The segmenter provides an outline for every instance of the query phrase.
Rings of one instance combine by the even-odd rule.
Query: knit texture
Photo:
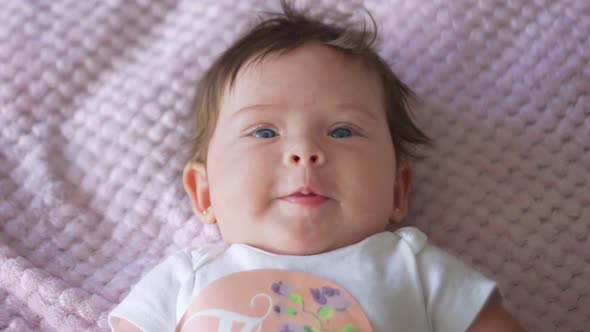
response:
[[[0,271],[0,331],[65,331],[108,330],[106,314],[147,270],[174,250],[220,240],[215,228],[196,219],[181,184],[182,168],[189,155],[193,126],[189,106],[199,79],[215,58],[266,10],[279,10],[278,1],[190,0],[87,1],[60,0],[52,1],[5,1],[0,8]],[[310,14],[331,22],[358,22],[363,6],[370,10],[382,31],[376,48],[393,69],[424,100],[414,108],[419,125],[437,141],[434,149],[424,151],[430,158],[414,163],[415,177],[410,214],[405,223],[421,228],[436,243],[498,281],[507,306],[529,331],[581,331],[590,325],[590,248],[590,2],[579,0],[404,1],[312,0],[295,2],[295,8],[311,7]]]

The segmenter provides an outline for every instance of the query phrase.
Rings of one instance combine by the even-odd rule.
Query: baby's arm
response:
[[[472,324],[468,330],[468,332],[489,332],[493,331],[516,332],[522,332],[526,331],[522,327],[506,309],[502,305],[499,296],[494,296],[485,306]]]
[[[187,251],[180,251],[170,256],[154,267],[133,286],[129,293],[109,314],[109,322],[113,331],[161,331],[174,330],[176,323],[176,312],[178,304],[178,298],[183,291],[191,288],[190,282],[193,272],[192,255]]]

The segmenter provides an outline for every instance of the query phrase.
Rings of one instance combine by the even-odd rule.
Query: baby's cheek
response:
[[[269,199],[271,199],[270,195],[273,191],[269,185],[268,172],[257,167],[255,163],[245,163],[239,164],[235,163],[220,170],[218,179],[215,183],[213,202],[221,215],[225,217],[232,218],[238,217],[243,218],[255,217],[260,214],[265,207]],[[224,170],[227,175],[222,174]]]
[[[366,172],[361,181],[357,183],[357,190],[355,190],[355,201],[358,202],[358,209],[365,214],[378,218],[384,215],[388,215],[393,207],[392,205],[394,200],[394,183],[391,179],[392,175],[387,175],[385,172],[377,170],[373,170],[370,172]]]

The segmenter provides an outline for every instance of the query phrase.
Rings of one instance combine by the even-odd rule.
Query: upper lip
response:
[[[285,196],[286,197],[298,194],[310,195],[311,194],[319,196],[324,196],[321,191],[320,191],[317,189],[310,186],[305,186],[298,188],[298,189]]]

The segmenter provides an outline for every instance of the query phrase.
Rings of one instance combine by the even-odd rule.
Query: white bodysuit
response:
[[[465,331],[476,317],[496,288],[496,284],[459,260],[427,242],[426,236],[416,228],[405,227],[393,232],[378,233],[356,244],[321,254],[305,256],[294,256],[273,254],[244,244],[213,244],[194,250],[181,251],[169,257],[146,274],[132,289],[128,295],[108,316],[111,327],[118,318],[124,318],[144,331],[163,331],[252,332],[256,331],[299,332],[352,332],[359,331],[390,332],[423,331],[450,332]]]

